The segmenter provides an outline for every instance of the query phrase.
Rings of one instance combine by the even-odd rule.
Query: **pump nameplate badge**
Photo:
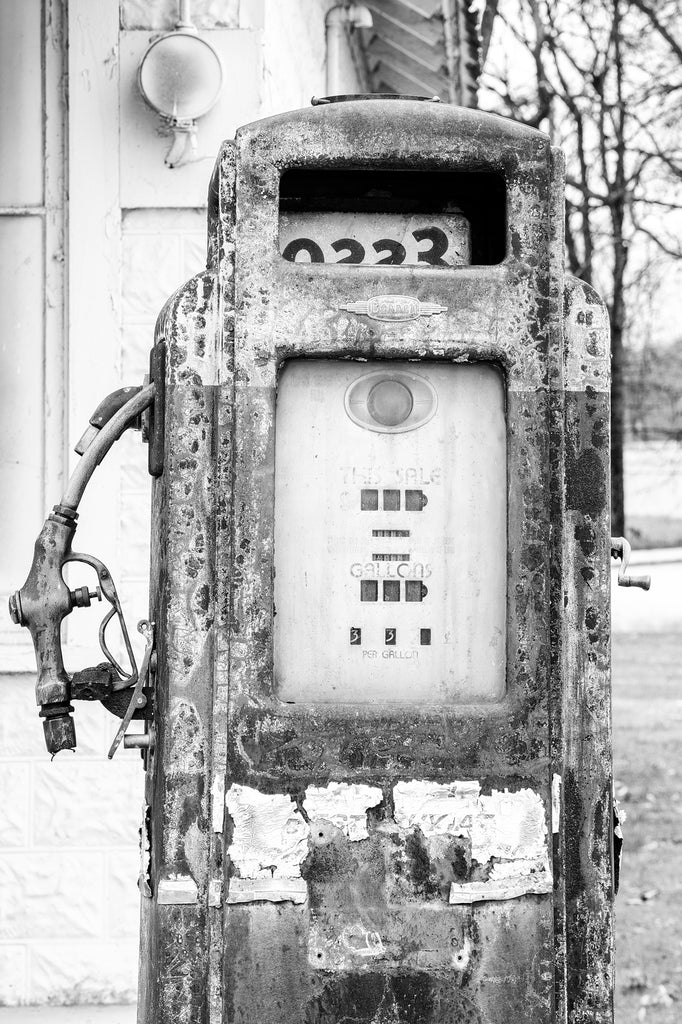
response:
[[[405,322],[415,320],[422,316],[430,316],[446,312],[447,308],[439,304],[422,302],[414,297],[402,295],[378,295],[368,299],[348,303],[340,304],[339,309],[361,315],[365,315],[374,320],[388,322]]]

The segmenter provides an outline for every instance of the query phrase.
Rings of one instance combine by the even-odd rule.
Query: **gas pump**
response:
[[[613,1021],[613,898],[609,616],[609,552],[627,549],[609,536],[609,342],[606,309],[592,288],[563,274],[563,162],[543,134],[497,117],[412,98],[335,97],[244,127],[222,148],[209,191],[208,268],[176,292],[159,316],[151,382],[123,406],[105,442],[148,405],[155,442],[150,623],[145,671],[105,675],[127,698],[127,714],[145,714],[146,807],[142,833],[140,1021],[306,1024],[479,1021],[489,1024]],[[80,601],[60,581],[70,548],[76,504],[70,490],[39,538],[31,575],[15,599],[14,612],[33,632],[40,671],[38,694],[56,749],[75,744],[68,717],[79,679],[65,674],[59,652],[59,621]]]

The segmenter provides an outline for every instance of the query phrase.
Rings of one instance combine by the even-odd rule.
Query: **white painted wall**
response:
[[[336,5],[336,0],[265,0],[263,85],[261,114],[265,116],[308,106],[312,96],[325,96],[326,90],[325,18],[328,10]],[[340,69],[343,93],[361,92],[350,49],[344,47]]]
[[[217,40],[226,60],[227,89],[204,134],[200,160],[183,171],[165,170],[162,160],[166,144],[153,117],[139,105],[132,81],[140,38],[174,27],[176,0],[121,0],[69,0],[69,133],[68,338],[61,336],[62,354],[68,353],[68,432],[71,445],[80,435],[92,410],[108,391],[123,384],[138,384],[146,371],[156,315],[169,295],[205,263],[205,193],[219,141],[246,120],[308,104],[311,95],[324,93],[324,15],[331,3],[317,0],[195,0],[191,9],[197,25]],[[99,706],[76,704],[78,751],[49,762],[34,701],[33,657],[26,631],[9,632],[13,649],[0,643],[0,1005],[128,1002],[136,998],[138,929],[137,850],[143,779],[139,754],[120,749],[111,763],[105,757],[118,723]],[[116,579],[130,628],[147,613],[150,486],[146,471],[146,451],[137,434],[129,434],[96,473],[81,508],[77,547],[102,557]],[[71,615],[66,658],[70,670],[101,661],[96,644],[99,607]],[[23,536],[16,541],[22,578],[0,563],[0,590],[20,587],[31,560],[31,541]],[[346,91],[358,91],[350,53],[345,59]],[[44,501],[49,507],[59,499],[54,481]],[[36,303],[35,288],[26,301]]]

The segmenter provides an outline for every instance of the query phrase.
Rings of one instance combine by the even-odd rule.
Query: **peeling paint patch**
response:
[[[200,715],[195,706],[191,701],[178,697],[173,697],[169,718],[170,740],[167,773],[169,777],[195,777],[204,772],[204,733]]]
[[[234,823],[234,834],[228,852],[238,878],[251,880],[263,878],[292,879],[299,878],[301,874],[301,865],[307,854],[309,828],[289,796],[285,794],[263,794],[252,788],[234,784],[227,791],[225,801],[227,809]]]
[[[463,972],[468,968],[473,947],[471,939],[467,936],[460,947],[454,950],[452,954],[452,965],[454,969]]]
[[[208,271],[204,271],[189,279],[169,300],[159,316],[167,337],[176,336],[175,350],[178,355],[182,352],[182,365],[193,372],[204,385],[214,385],[218,383],[218,361],[214,339],[219,335],[217,320],[217,278]]]
[[[222,879],[210,879],[208,887],[208,907],[220,907],[222,903]]]
[[[160,880],[158,887],[157,901],[159,905],[192,905],[198,903],[198,891],[196,883],[191,876],[176,874]]]
[[[562,776],[554,772],[552,780],[552,834],[558,834],[560,830],[561,798],[561,794]]]
[[[222,833],[224,820],[225,800],[224,777],[221,773],[214,777],[211,789],[211,808],[212,828],[214,833]]]
[[[600,393],[608,393],[610,386],[610,335],[608,313],[603,301],[592,287],[570,276],[566,279],[564,295],[566,344],[565,349],[565,383],[568,390],[581,392],[588,388]]]
[[[142,820],[139,831],[140,872],[138,879],[138,888],[143,896],[148,898],[152,896],[151,883],[151,810],[149,804],[143,802],[142,809]]]
[[[367,821],[367,811],[380,803],[383,797],[381,789],[361,784],[331,783],[325,787],[310,787],[306,793],[304,806],[309,819],[314,822],[325,821],[342,830],[349,840],[356,841],[368,838]]]
[[[251,903],[260,901],[273,902],[291,902],[295,904],[304,904],[307,899],[307,884],[303,878],[284,878],[264,877],[260,878],[230,878],[227,904]]]
[[[323,931],[314,918],[311,923],[308,948],[308,960],[311,966],[317,969],[338,971],[352,969],[386,958],[387,952],[381,936],[377,931],[367,928],[359,921],[345,926],[338,935],[330,936]]]
[[[352,954],[365,958],[381,957],[386,953],[381,937],[378,932],[366,929],[361,923],[347,925],[342,931],[339,937],[340,943]]]

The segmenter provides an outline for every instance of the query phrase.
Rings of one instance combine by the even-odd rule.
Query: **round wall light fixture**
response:
[[[219,56],[209,42],[198,36],[188,16],[188,4],[184,3],[176,30],[160,36],[149,45],[138,67],[138,87],[145,101],[162,119],[173,135],[173,141],[165,160],[167,166],[174,167],[182,163],[196,146],[197,120],[210,111],[219,98],[223,83],[223,70]]]

